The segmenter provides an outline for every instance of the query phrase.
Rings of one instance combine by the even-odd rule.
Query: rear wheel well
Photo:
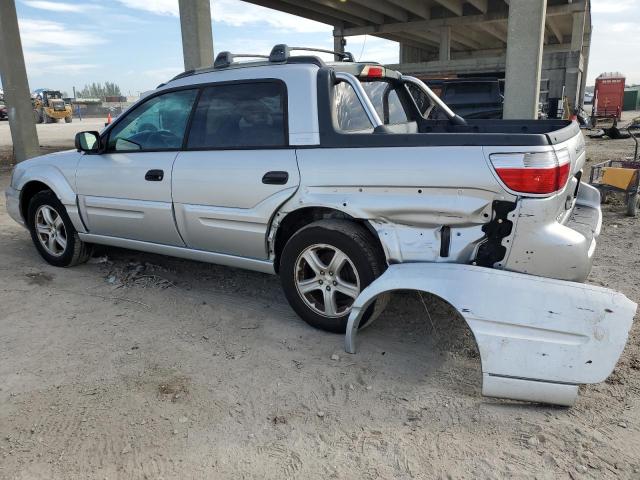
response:
[[[277,228],[274,244],[274,268],[278,273],[281,255],[285,245],[294,234],[307,225],[319,220],[330,219],[336,219],[352,221],[363,226],[370,232],[374,247],[377,249],[380,256],[386,263],[386,259],[382,245],[376,232],[366,220],[357,219],[341,211],[324,207],[307,207],[292,212],[286,215]]]
[[[48,190],[51,191],[50,187],[43,183],[38,181],[31,181],[26,184],[23,188],[21,193],[20,202],[20,211],[25,222],[27,222],[27,215],[30,201],[37,193]]]

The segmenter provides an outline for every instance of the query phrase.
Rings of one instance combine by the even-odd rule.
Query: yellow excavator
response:
[[[60,91],[42,91],[34,100],[33,104],[34,108],[34,116],[36,123],[57,123],[57,120],[64,119],[65,123],[72,123],[72,109],[70,105],[66,104],[63,99]]]

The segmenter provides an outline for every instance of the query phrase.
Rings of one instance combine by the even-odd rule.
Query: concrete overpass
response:
[[[400,64],[391,67],[423,78],[489,75],[507,79],[505,115],[512,118],[530,118],[535,115],[539,98],[537,83],[542,85],[541,101],[555,103],[564,95],[568,98],[571,107],[581,106],[584,92],[591,34],[591,12],[589,0],[245,0],[248,2],[328,24],[334,26],[334,45],[336,50],[343,50],[350,36],[369,35],[399,42]]]

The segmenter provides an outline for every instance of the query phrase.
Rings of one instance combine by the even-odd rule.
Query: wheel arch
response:
[[[81,233],[85,233],[86,229],[79,213],[77,202],[77,195],[67,179],[60,170],[52,166],[47,165],[28,168],[20,178],[17,188],[20,192],[20,212],[24,220],[27,221],[27,212],[29,203],[35,194],[41,191],[48,190],[52,191],[64,206],[76,230]]]
[[[316,221],[326,219],[334,219],[347,220],[361,225],[367,229],[375,243],[375,246],[379,251],[381,258],[386,259],[385,251],[377,232],[367,220],[354,217],[346,212],[335,208],[317,205],[318,206],[305,206],[289,212],[284,215],[280,213],[276,214],[276,219],[272,227],[271,243],[270,247],[274,260],[274,269],[278,274],[281,255],[285,245],[290,238],[298,231],[308,225]]]
[[[26,223],[27,219],[27,215],[30,201],[37,193],[44,191],[50,191],[55,192],[50,186],[43,182],[38,180],[30,180],[22,187],[20,197],[20,212]]]

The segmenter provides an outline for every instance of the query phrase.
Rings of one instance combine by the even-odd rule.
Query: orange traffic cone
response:
[[[112,123],[112,117],[110,112],[109,111],[107,118],[107,120],[106,124],[108,125]]]

